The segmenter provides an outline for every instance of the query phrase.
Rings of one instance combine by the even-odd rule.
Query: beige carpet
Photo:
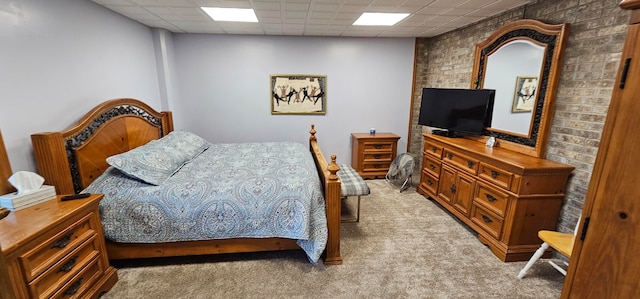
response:
[[[119,281],[110,292],[104,294],[102,298],[362,298],[559,298],[564,277],[543,260],[535,264],[524,279],[519,280],[515,277],[526,262],[503,263],[478,241],[475,235],[436,204],[417,194],[414,187],[401,193],[383,180],[367,180],[373,194],[362,198],[360,223],[343,223],[341,250],[345,264],[338,266],[312,266],[301,251],[235,254],[119,262],[114,264],[118,270]],[[349,198],[344,212],[353,212],[355,198]]]

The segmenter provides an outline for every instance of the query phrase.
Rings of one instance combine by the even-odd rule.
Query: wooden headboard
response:
[[[55,186],[57,193],[62,194],[79,193],[108,168],[106,157],[125,152],[155,139],[161,138],[173,130],[172,112],[158,112],[146,104],[138,100],[129,98],[122,98],[107,101],[100,104],[85,115],[75,124],[65,130],[57,132],[47,132],[32,134],[31,138],[39,174],[45,178],[45,184]]]
[[[12,174],[11,166],[6,149],[2,136],[0,131],[0,195],[11,193],[15,190],[8,181],[8,179]]]

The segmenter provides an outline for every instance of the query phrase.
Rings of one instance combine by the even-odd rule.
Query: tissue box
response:
[[[55,186],[43,185],[37,190],[26,193],[18,196],[16,192],[0,196],[0,206],[5,207],[13,211],[22,209],[42,202],[56,198]]]

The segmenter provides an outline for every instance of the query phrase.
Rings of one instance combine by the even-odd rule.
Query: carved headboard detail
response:
[[[82,117],[77,123],[66,130],[59,132],[48,132],[33,134],[31,137],[39,173],[44,177],[47,184],[56,186],[57,194],[78,193],[105,171],[109,166],[106,161],[107,157],[127,151],[144,144],[152,140],[160,138],[173,130],[173,126],[171,112],[158,112],[139,100],[127,98],[106,101]]]

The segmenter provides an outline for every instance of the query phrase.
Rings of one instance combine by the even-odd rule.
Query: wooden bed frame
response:
[[[4,142],[0,131],[0,194],[7,194],[15,191],[15,189],[8,181],[12,174],[10,162],[8,156]]]
[[[97,106],[80,119],[76,124],[63,131],[38,133],[31,136],[35,156],[39,174],[45,178],[45,184],[54,185],[58,194],[68,194],[80,192],[108,168],[106,157],[127,151],[163,136],[174,130],[171,112],[158,112],[139,100],[128,98],[108,100]],[[300,249],[295,240],[280,238],[240,238],[197,241],[146,244],[138,243],[118,243],[107,240],[107,251],[110,259],[123,259],[248,252]],[[327,162],[317,143],[314,126],[311,124],[310,150],[315,161],[323,186],[326,204],[328,239],[324,256],[324,264],[330,265],[343,264],[340,252],[340,217],[341,213],[340,182],[336,173],[339,169],[335,155],[331,155],[331,162]]]

